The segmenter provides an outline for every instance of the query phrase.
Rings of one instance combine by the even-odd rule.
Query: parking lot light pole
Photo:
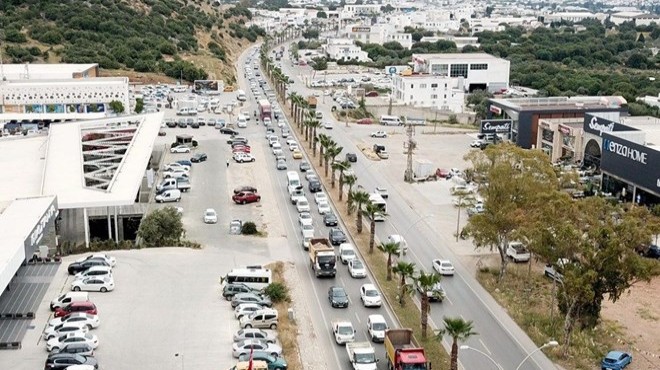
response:
[[[500,370],[504,370],[502,366],[498,363],[490,356],[484,352],[477,349],[469,346],[467,345],[461,345],[460,348],[462,350],[471,350],[481,354],[487,358]]]
[[[558,345],[558,342],[554,340],[551,340],[540,347],[529,353],[521,362],[516,369],[516,370],[520,370],[522,366],[533,354],[542,350],[545,348],[550,347],[554,347]]]

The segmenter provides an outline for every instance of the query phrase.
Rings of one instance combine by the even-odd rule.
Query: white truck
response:
[[[372,345],[368,342],[354,342],[352,343],[346,343],[346,349],[350,361],[354,370],[376,370],[378,360],[375,355],[375,351]]]
[[[351,322],[347,320],[338,320],[332,322],[332,329],[335,340],[337,344],[346,344],[354,341],[356,331],[353,326]]]
[[[429,160],[423,159],[415,159],[413,167],[413,181],[420,181],[435,180],[435,169],[433,165]]]

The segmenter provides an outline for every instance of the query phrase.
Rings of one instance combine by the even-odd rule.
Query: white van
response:
[[[288,190],[290,194],[295,190],[299,189],[301,186],[301,181],[298,172],[294,171],[288,171],[287,174],[287,184]]]
[[[158,195],[156,195],[155,199],[157,203],[168,202],[179,202],[181,198],[181,191],[177,189],[171,189],[165,191]]]
[[[57,297],[51,301],[50,306],[51,311],[53,311],[57,308],[61,308],[73,302],[83,302],[89,300],[89,296],[87,292],[69,292],[61,295]]]
[[[397,126],[402,124],[402,123],[399,117],[386,115],[382,115],[380,118],[380,123],[381,125],[392,126]]]
[[[356,259],[356,255],[354,247],[349,243],[343,243],[340,245],[339,252],[340,258],[342,263],[347,265],[349,261],[352,260]]]
[[[197,109],[192,108],[188,107],[184,107],[177,110],[176,114],[179,115],[197,115],[198,112]]]
[[[243,102],[247,100],[246,94],[245,91],[241,90],[238,90],[237,93],[237,100]]]

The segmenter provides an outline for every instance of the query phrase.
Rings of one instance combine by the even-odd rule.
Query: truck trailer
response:
[[[422,370],[428,369],[424,348],[418,347],[413,344],[413,333],[412,329],[407,328],[405,329],[392,329],[386,330],[384,343],[386,351],[386,355],[388,363],[388,369],[397,370],[409,369]]]
[[[265,118],[272,119],[272,109],[271,105],[269,101],[265,99],[263,99],[258,101],[259,118],[263,121]]]

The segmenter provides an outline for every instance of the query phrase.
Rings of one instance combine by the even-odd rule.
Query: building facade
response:
[[[346,61],[353,60],[361,62],[365,62],[370,60],[367,52],[361,50],[361,48],[356,45],[352,39],[335,39],[329,38],[327,44],[323,46],[323,48],[325,53],[328,58],[336,60],[342,60]]]
[[[578,163],[582,161],[583,157],[583,129],[583,119],[577,118],[568,118],[566,119],[543,119],[539,121],[539,127],[536,140],[535,147],[540,149],[547,154],[553,163],[561,162],[568,163]]]
[[[462,77],[464,80],[463,88],[467,93],[476,90],[486,90],[492,92],[496,92],[504,90],[509,87],[510,61],[499,58],[483,53],[468,53],[464,54],[456,53],[451,54],[413,54],[413,72],[423,74],[429,74],[454,78]]]
[[[345,27],[344,32],[345,37],[363,43],[379,44],[381,45],[387,42],[395,41],[401,44],[404,48],[409,49],[411,48],[413,43],[412,38],[412,34],[399,32],[396,29],[394,25],[387,24],[365,25],[354,24]]]
[[[462,84],[462,79],[436,75],[424,74],[416,74],[408,72],[392,75],[392,91],[394,99],[398,102],[417,107],[431,107],[445,111],[450,111],[454,113],[463,113],[465,94]]]

